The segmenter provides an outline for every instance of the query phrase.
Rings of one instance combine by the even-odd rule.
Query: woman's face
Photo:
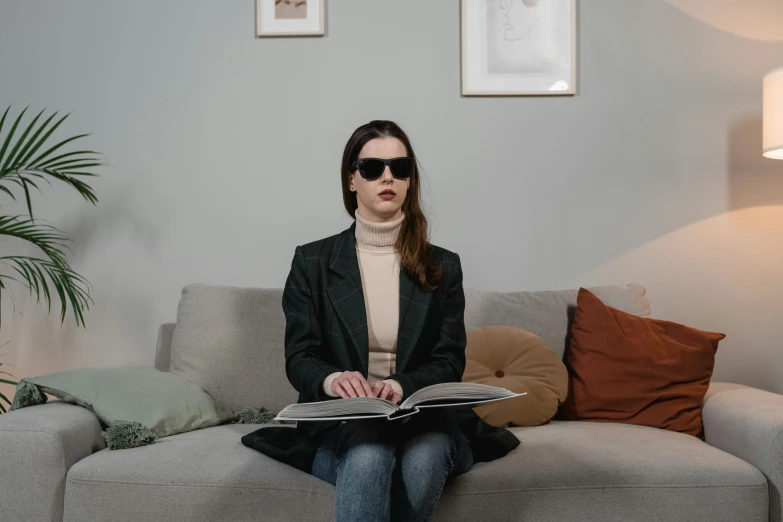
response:
[[[350,188],[357,193],[358,211],[364,219],[371,221],[393,221],[401,216],[401,209],[406,197],[409,186],[410,179],[397,179],[392,176],[389,166],[386,166],[382,175],[376,180],[365,180],[357,170],[349,175]],[[365,144],[358,154],[358,158],[375,158],[388,159],[408,156],[405,145],[399,139],[386,137],[372,139]],[[388,198],[380,197],[381,193],[388,190],[394,191],[393,197]]]

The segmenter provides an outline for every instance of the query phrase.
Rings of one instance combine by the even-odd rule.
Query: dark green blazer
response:
[[[360,371],[367,379],[369,350],[368,331],[363,288],[356,252],[355,223],[340,234],[297,247],[285,286],[282,302],[286,320],[285,339],[285,367],[288,380],[299,393],[299,403],[339,399],[327,396],[322,387],[324,379],[333,372]],[[444,265],[443,281],[435,291],[428,291],[417,284],[404,268],[400,268],[399,325],[396,358],[396,372],[384,378],[399,381],[405,399],[419,389],[437,383],[461,381],[465,365],[466,334],[465,329],[463,279],[459,256],[455,253],[433,245],[432,255]],[[341,421],[298,421],[295,429],[283,426],[264,427],[241,438],[243,444],[309,473],[316,450],[327,433]],[[479,418],[471,408],[456,411],[461,429],[470,442],[475,462],[492,460],[503,456],[520,443],[507,429],[493,427]]]

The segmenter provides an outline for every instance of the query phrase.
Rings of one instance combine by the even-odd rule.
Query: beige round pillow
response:
[[[503,326],[482,326],[467,331],[466,366],[462,381],[479,383],[502,387],[517,393],[527,392],[527,395],[486,404],[473,409],[485,421],[494,426],[536,426],[547,422],[554,417],[560,404],[565,400],[568,389],[568,376],[566,367],[548,343],[531,332],[519,328]]]

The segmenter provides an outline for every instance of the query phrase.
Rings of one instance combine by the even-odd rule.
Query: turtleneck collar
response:
[[[364,252],[381,253],[392,253],[397,251],[395,246],[405,215],[401,215],[398,219],[388,222],[375,222],[369,221],[362,217],[357,210],[355,213],[356,221],[355,233],[357,249]]]

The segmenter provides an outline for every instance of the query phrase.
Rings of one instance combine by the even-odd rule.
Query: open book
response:
[[[307,421],[352,419],[386,417],[390,420],[405,418],[418,412],[420,408],[455,407],[459,408],[526,395],[526,393],[515,393],[504,388],[476,383],[451,382],[432,385],[418,390],[398,405],[389,400],[376,397],[355,397],[313,402],[292,404],[282,409],[273,420],[288,421]]]

